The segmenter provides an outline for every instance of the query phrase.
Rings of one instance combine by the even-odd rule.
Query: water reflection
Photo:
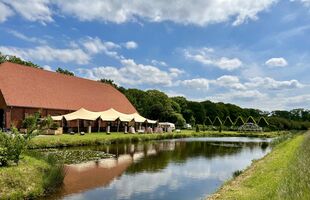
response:
[[[116,158],[103,159],[97,162],[92,161],[86,163],[66,166],[67,174],[64,181],[64,185],[57,194],[54,194],[52,198],[57,199],[179,199],[200,199],[214,192],[223,182],[232,177],[232,173],[237,170],[243,169],[250,164],[252,160],[260,158],[270,151],[267,140],[243,138],[195,138],[191,139],[181,139],[152,142],[137,144],[128,144],[93,147],[89,149],[104,151],[116,155]]]

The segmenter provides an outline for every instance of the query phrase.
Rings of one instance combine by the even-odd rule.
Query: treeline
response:
[[[233,104],[218,102],[220,103],[215,103],[208,100],[200,102],[192,101],[187,100],[185,97],[169,97],[163,92],[156,90],[149,90],[145,91],[137,89],[127,89],[117,86],[112,80],[102,79],[101,82],[110,84],[123,93],[135,107],[141,115],[151,119],[155,119],[161,121],[168,121],[176,124],[176,126],[181,128],[187,123],[193,126],[197,124],[202,125],[218,124],[216,118],[220,118],[220,120],[224,127],[228,116],[234,126],[238,117],[243,119],[242,121],[246,122],[250,117],[254,123],[258,123],[262,117],[268,121],[268,130],[289,130],[293,129],[298,130],[304,130],[310,128],[310,110],[300,109],[296,109],[289,111],[276,111],[268,112],[257,109],[243,108]]]
[[[38,65],[33,63],[30,61],[25,61],[18,57],[9,55],[5,55],[0,52],[0,64],[6,62],[10,62],[22,65],[36,68],[40,69],[44,69]],[[64,69],[60,67],[58,67],[55,72],[71,76],[74,76],[74,73],[66,69]]]

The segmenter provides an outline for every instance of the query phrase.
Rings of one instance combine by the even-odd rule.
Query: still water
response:
[[[174,200],[202,199],[216,191],[224,182],[232,177],[234,171],[244,169],[251,164],[252,160],[261,158],[272,149],[268,146],[270,140],[265,139],[233,137],[222,137],[220,138],[193,138],[146,142],[147,143],[113,145],[87,148],[88,149],[103,151],[115,155],[115,158],[104,159],[97,161],[92,161],[80,164],[66,165],[66,171],[67,171],[63,187],[55,194],[50,198],[72,200],[83,199],[100,200],[104,199],[111,200],[132,199],[139,200],[152,199],[156,200],[165,199]]]

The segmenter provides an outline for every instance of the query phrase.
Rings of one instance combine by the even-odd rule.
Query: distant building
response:
[[[49,115],[62,115],[83,108],[92,111],[104,111],[113,108],[120,112],[128,114],[137,112],[135,108],[123,94],[110,85],[86,79],[64,75],[57,73],[35,68],[7,62],[0,64],[0,128],[4,128],[8,129],[12,124],[19,128],[21,127],[22,120],[28,115],[34,114],[36,112],[40,112],[43,117]]]

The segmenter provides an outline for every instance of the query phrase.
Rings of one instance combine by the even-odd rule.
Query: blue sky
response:
[[[310,83],[309,79],[310,43],[310,0],[225,0],[200,0],[190,1],[182,0],[162,1],[130,0],[126,1],[98,0],[87,1],[33,0],[24,1],[12,0],[0,0],[0,51],[5,54],[15,55],[38,64],[49,70],[54,70],[58,67],[69,69],[79,76],[96,80],[103,78],[113,79],[117,83],[127,88],[158,89],[165,92],[170,96],[184,96],[192,100],[200,101],[204,100],[221,101],[228,103],[234,103],[243,107],[259,108],[265,110],[304,108],[310,109]]]

